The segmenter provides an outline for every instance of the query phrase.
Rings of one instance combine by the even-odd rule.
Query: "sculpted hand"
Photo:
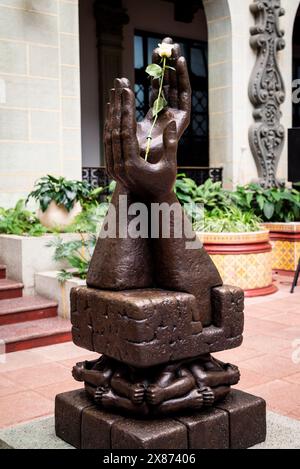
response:
[[[163,89],[164,95],[167,101],[167,108],[159,114],[158,119],[153,131],[151,145],[151,151],[149,157],[150,162],[158,162],[162,156],[164,150],[163,145],[163,133],[168,124],[172,121],[175,121],[177,130],[177,140],[179,141],[182,135],[188,126],[190,121],[191,97],[191,90],[187,66],[185,59],[182,55],[179,44],[174,44],[171,38],[165,38],[162,43],[173,44],[172,56],[168,63],[172,68],[167,69],[164,78]],[[153,122],[152,110],[149,111],[143,120],[137,124],[137,135],[142,156],[144,157],[147,141],[147,137]],[[158,96],[159,86],[159,80],[153,78],[151,82],[152,88],[150,102],[151,107]],[[159,49],[154,49],[152,58],[154,63],[161,64],[161,59],[159,53]]]
[[[142,151],[140,147],[137,135],[137,127],[135,115],[135,96],[131,89],[124,87],[125,80],[116,80],[117,87],[111,91],[111,102],[108,106],[108,114],[105,129],[105,151],[107,168],[108,172],[113,178],[121,183],[131,192],[148,196],[152,196],[159,197],[171,192],[176,180],[177,165],[176,158],[178,140],[177,139],[177,129],[175,121],[168,122],[162,132],[163,151],[160,160],[156,163],[146,162],[141,155]]]

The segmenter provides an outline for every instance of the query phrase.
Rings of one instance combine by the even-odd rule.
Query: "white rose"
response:
[[[159,44],[158,45],[158,53],[162,58],[164,57],[169,58],[172,56],[173,44],[163,43]]]

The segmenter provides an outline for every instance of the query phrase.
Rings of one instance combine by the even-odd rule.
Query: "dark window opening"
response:
[[[187,61],[192,90],[192,99],[191,124],[181,139],[178,150],[178,165],[187,167],[204,166],[209,166],[209,127],[208,104],[208,66],[207,62],[208,50],[208,46],[206,42],[196,41],[178,38],[173,39],[180,44],[182,52]],[[140,122],[149,110],[149,80],[145,72],[146,66],[152,62],[152,51],[162,39],[164,37],[154,33],[147,33],[136,30],[134,47],[135,57],[135,84],[136,104],[137,120]]]

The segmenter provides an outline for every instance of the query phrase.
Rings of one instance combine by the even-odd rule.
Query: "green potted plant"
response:
[[[199,186],[193,181],[183,175],[179,175],[176,185],[176,194],[182,204],[189,204],[188,208],[195,214],[194,228],[207,251],[216,265],[225,283],[236,285],[244,289],[246,296],[257,296],[270,294],[275,292],[276,288],[272,283],[272,248],[270,243],[268,230],[261,226],[261,220],[251,208],[243,209],[237,206],[232,196],[232,192],[224,190],[220,182],[213,183],[209,178],[204,184]],[[202,204],[202,214],[198,214],[194,204]]]
[[[73,222],[75,218],[82,210],[82,205],[91,200],[94,195],[91,187],[87,182],[68,180],[63,177],[56,177],[48,175],[38,180],[35,184],[34,190],[28,195],[27,202],[31,197],[38,203],[39,207],[37,215],[42,225],[50,229],[62,230],[69,226]],[[97,192],[101,190],[100,188]]]
[[[300,254],[300,193],[297,189],[281,188],[277,188],[265,189],[256,184],[250,184],[238,188],[232,195],[234,202],[243,210],[251,210],[262,219],[265,228],[270,231],[270,239],[273,247],[272,254],[272,263],[273,269],[277,271],[294,272],[297,267]]]
[[[27,236],[41,236],[47,232],[44,226],[42,226],[34,213],[30,211],[25,209],[25,201],[21,199],[16,203],[15,207],[7,209],[0,207],[0,234],[10,235]]]

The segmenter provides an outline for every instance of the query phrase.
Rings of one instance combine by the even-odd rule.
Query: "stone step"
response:
[[[0,301],[0,326],[5,325],[36,320],[39,320],[57,316],[57,303],[38,296],[33,296],[31,297],[24,297],[4,300]]]
[[[44,346],[56,344],[64,342],[71,341],[71,324],[69,320],[66,320],[59,317],[43,319],[21,323],[6,325],[0,327],[0,341],[5,344],[5,352],[7,353]]]
[[[1,265],[0,263],[0,279],[5,279],[6,277],[6,267],[5,265]]]
[[[23,288],[23,284],[9,279],[1,279],[0,282],[0,300],[2,300],[16,298],[22,297]]]

